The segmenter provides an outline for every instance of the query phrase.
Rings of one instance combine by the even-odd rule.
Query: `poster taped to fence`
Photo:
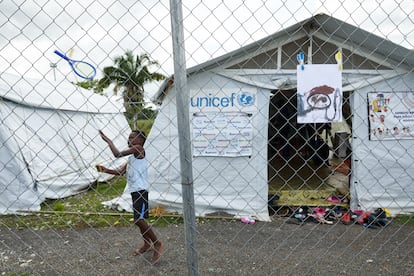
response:
[[[252,155],[252,150],[253,128],[251,120],[251,113],[241,112],[209,112],[205,113],[197,112],[193,113],[192,122],[192,132],[193,156],[222,156],[227,157],[250,156]]]
[[[302,66],[298,65],[297,72],[297,123],[319,123],[342,122],[342,76],[341,71],[337,64],[310,64]]]
[[[368,96],[369,136],[369,140],[386,140],[409,139],[414,139],[414,92],[370,92]]]

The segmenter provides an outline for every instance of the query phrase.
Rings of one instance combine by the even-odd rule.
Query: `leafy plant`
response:
[[[131,51],[127,51],[123,56],[119,56],[114,59],[114,66],[105,67],[103,70],[103,77],[98,81],[97,86],[98,89],[105,88],[112,84],[115,84],[114,89],[115,96],[120,91],[123,97],[126,110],[126,116],[128,120],[138,120],[137,114],[144,108],[144,85],[151,82],[165,79],[165,76],[156,72],[150,72],[150,67],[154,66],[158,66],[158,62],[154,60],[147,54],[143,54],[134,56]]]

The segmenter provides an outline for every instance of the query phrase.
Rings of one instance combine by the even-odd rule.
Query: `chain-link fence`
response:
[[[412,1],[182,1],[26,1],[0,0],[0,7],[0,270],[3,275],[191,275],[382,274],[412,274],[414,267],[413,189],[414,139],[414,30]],[[134,165],[124,166],[132,155],[148,162],[149,217],[147,221],[156,237],[141,241],[149,235],[140,223],[134,224],[130,184],[123,172]],[[139,128],[146,134],[145,155],[129,134]]]

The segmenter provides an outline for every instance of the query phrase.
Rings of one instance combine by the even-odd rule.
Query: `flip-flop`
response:
[[[338,198],[333,196],[331,196],[326,199],[326,200],[333,203],[339,203],[342,201]]]

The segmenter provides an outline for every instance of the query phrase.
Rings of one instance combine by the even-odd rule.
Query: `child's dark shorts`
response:
[[[149,217],[149,212],[148,195],[148,191],[144,190],[139,190],[141,191],[131,193],[134,216],[135,221],[139,219],[145,219]]]

